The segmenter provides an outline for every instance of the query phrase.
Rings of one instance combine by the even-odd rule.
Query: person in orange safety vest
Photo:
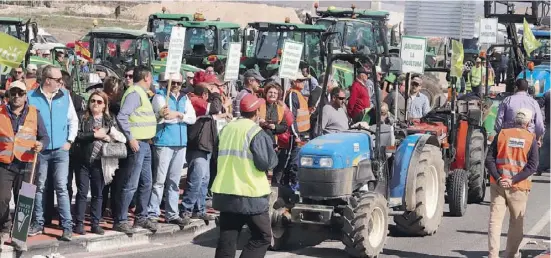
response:
[[[531,175],[536,172],[539,160],[538,148],[536,136],[527,130],[533,115],[529,109],[521,108],[516,113],[514,121],[516,127],[501,130],[490,146],[485,163],[490,175],[490,194],[491,198],[488,236],[489,258],[499,258],[502,223],[507,209],[510,213],[510,217],[506,250],[504,258],[520,257],[519,248],[523,238],[523,228],[525,212],[531,185]]]
[[[0,245],[7,238],[12,227],[11,223],[9,202],[10,203],[12,189],[15,196],[15,204],[17,201],[18,193],[23,181],[29,182],[32,165],[36,154],[41,151],[43,147],[49,145],[49,138],[44,123],[35,107],[27,105],[26,86],[22,81],[13,81],[7,93],[8,103],[0,105]],[[25,250],[24,246],[15,245],[16,249]]]

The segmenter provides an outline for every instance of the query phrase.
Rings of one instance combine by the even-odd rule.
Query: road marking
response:
[[[536,223],[528,233],[525,233],[525,235],[535,236],[536,235],[543,230],[544,227],[550,222],[551,210],[547,210],[547,211],[543,217]],[[527,243],[531,240],[535,240],[534,239],[527,237],[528,238],[525,237],[521,243],[519,249],[523,249]]]

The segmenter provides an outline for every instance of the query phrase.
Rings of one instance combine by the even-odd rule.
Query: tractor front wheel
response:
[[[450,175],[448,180],[448,184],[447,191],[450,213],[454,216],[460,217],[464,215],[467,209],[467,200],[468,182],[469,180],[467,171],[463,170],[454,170]]]
[[[406,211],[402,215],[393,217],[398,229],[403,232],[410,235],[421,236],[431,235],[436,232],[442,220],[445,198],[445,184],[446,176],[444,168],[444,163],[440,149],[433,145],[425,144],[422,148],[420,156],[417,160],[417,164],[410,164],[410,166],[416,170],[408,172],[408,177],[411,176],[415,182],[415,191],[412,197],[405,201],[409,203],[415,202],[414,210]]]
[[[346,247],[346,251],[353,257],[377,257],[382,251],[387,239],[388,229],[388,218],[387,201],[383,195],[375,192],[362,193],[359,197],[351,197],[348,205],[343,212],[344,221],[343,228],[343,243]]]

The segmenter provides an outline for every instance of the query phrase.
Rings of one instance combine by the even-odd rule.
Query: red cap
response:
[[[252,112],[257,110],[261,105],[265,103],[264,99],[256,97],[254,94],[247,94],[241,99],[240,106],[240,111],[245,112]]]
[[[223,83],[221,83],[217,76],[213,74],[205,74],[205,77],[203,78],[203,82],[211,84],[219,85],[218,86],[223,85]]]

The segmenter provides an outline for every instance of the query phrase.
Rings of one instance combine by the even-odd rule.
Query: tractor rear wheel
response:
[[[381,253],[386,242],[388,231],[388,216],[387,201],[383,195],[375,192],[370,192],[359,195],[359,197],[351,197],[350,202],[343,212],[343,237],[342,242],[346,247],[346,251],[353,257],[375,257]]]
[[[407,234],[420,236],[431,235],[436,232],[442,220],[445,198],[445,185],[446,175],[444,169],[444,163],[440,149],[433,145],[426,144],[423,147],[417,164],[409,164],[416,170],[407,173],[415,179],[415,192],[414,198],[410,198],[405,202],[411,202],[415,201],[415,209],[412,211],[405,211],[403,215],[395,216],[394,220],[399,230]]]
[[[467,209],[467,199],[468,183],[469,179],[467,171],[460,169],[452,171],[448,179],[447,193],[449,205],[450,213],[454,216],[460,217],[464,215]]]
[[[479,129],[472,130],[469,146],[469,161],[466,167],[468,168],[469,172],[469,182],[468,199],[469,203],[479,203],[483,201],[485,197],[486,189],[485,179],[486,177],[486,173],[484,164],[485,150],[484,146],[486,142],[482,133]]]

